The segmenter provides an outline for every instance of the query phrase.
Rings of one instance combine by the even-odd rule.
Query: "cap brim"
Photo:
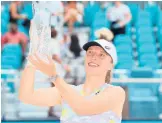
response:
[[[112,57],[100,44],[94,41],[90,41],[92,42],[89,42],[83,45],[83,48],[86,52],[90,46],[100,46],[112,59]]]
[[[87,51],[90,46],[98,46],[102,47],[100,44],[94,41],[90,41],[92,42],[89,42],[83,45],[83,49]]]

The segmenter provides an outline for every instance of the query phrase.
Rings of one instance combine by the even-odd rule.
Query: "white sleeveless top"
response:
[[[116,115],[113,111],[110,111],[104,112],[100,114],[85,116],[82,115],[82,116],[77,115],[68,104],[64,101],[62,103],[62,112],[60,120],[61,123],[121,123],[121,118]],[[100,92],[104,90],[107,87],[112,85],[106,83],[103,85],[93,93],[89,96],[85,97],[88,98],[95,95],[95,94]],[[78,91],[79,91],[82,96],[83,93],[82,86],[84,85],[74,86],[75,85],[71,86]]]

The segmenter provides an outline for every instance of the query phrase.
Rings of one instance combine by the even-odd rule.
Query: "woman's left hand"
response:
[[[48,56],[47,55],[48,61],[50,63],[47,63],[39,58],[39,57],[35,52],[33,55],[29,55],[27,59],[36,67],[36,69],[40,70],[40,71],[49,76],[56,75],[56,68],[54,63],[52,59],[53,58],[51,58]]]

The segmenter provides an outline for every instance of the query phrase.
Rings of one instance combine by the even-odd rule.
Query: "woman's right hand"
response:
[[[71,70],[69,66],[68,65],[64,65],[64,70],[65,68],[66,72],[70,72]]]
[[[56,68],[54,63],[52,59],[53,58],[51,58],[48,56],[47,55],[48,61],[50,63],[47,63],[39,58],[39,57],[35,52],[33,55],[29,55],[27,59],[35,66],[35,68],[39,70],[45,74],[49,76],[56,75]]]
[[[23,14],[21,16],[23,20],[26,20],[27,19],[27,15]]]

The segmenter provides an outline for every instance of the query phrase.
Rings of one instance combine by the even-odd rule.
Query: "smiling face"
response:
[[[112,70],[113,66],[112,60],[111,56],[110,56],[99,46],[93,46],[89,47],[86,53],[85,64],[85,68],[87,76],[88,75],[106,75],[106,74],[108,70]]]

